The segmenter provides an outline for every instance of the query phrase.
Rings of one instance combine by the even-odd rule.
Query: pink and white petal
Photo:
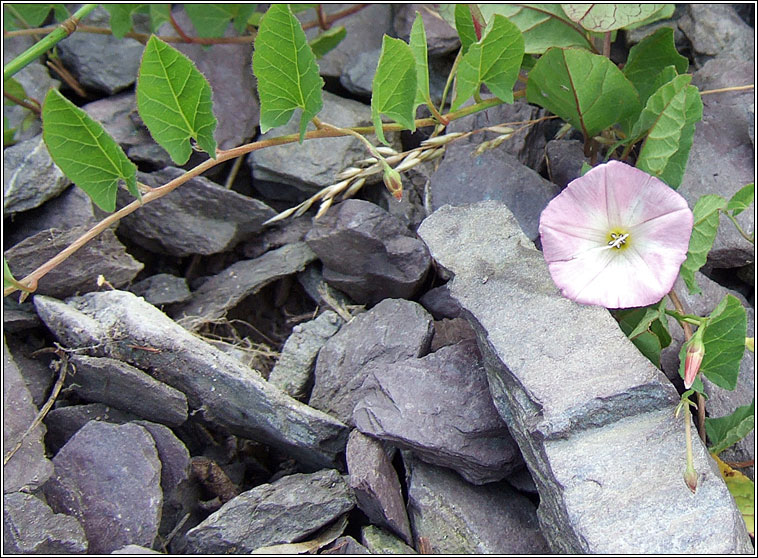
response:
[[[540,231],[543,255],[548,262],[573,259],[590,250],[606,245],[607,241],[607,232],[596,229],[562,223],[555,228],[550,224],[542,222],[540,226]]]
[[[693,215],[685,201],[685,207],[648,219],[630,227],[629,231],[636,247],[643,253],[644,247],[648,242],[652,242],[669,247],[673,250],[686,254],[693,226]]]

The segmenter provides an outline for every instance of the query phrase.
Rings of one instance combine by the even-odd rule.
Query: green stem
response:
[[[457,71],[457,68],[462,57],[462,49],[459,49],[458,53],[454,61],[453,65],[449,74],[443,91],[440,105],[438,109],[440,113],[444,107],[449,89],[453,81],[455,75]]]
[[[698,326],[700,326],[708,319],[698,316],[685,314],[681,314],[673,310],[666,309],[665,312],[666,314],[671,316],[681,322],[687,323]]]
[[[754,244],[754,239],[745,233],[744,231],[738,223],[735,218],[730,212],[721,210],[721,212],[729,218],[737,229],[741,236],[745,239],[752,244]]]
[[[12,76],[29,64],[69,35],[74,32],[80,20],[84,18],[96,8],[98,4],[85,4],[69,18],[61,23],[59,27],[37,43],[18,56],[4,67],[4,80]]]

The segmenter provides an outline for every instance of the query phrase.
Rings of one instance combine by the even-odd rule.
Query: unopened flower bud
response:
[[[694,382],[701,365],[705,352],[705,347],[702,341],[702,335],[698,335],[696,334],[690,341],[686,351],[684,374],[684,383],[685,389],[689,389]]]
[[[399,172],[389,167],[384,173],[383,178],[384,183],[388,190],[393,196],[398,201],[402,200],[403,187],[402,186],[402,178]]]
[[[684,475],[684,479],[686,484],[693,494],[696,492],[698,481],[698,474],[692,466],[688,466],[685,471]]]

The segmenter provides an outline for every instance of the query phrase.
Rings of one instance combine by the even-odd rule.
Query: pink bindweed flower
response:
[[[624,308],[646,306],[657,302],[670,291],[686,256],[693,224],[693,215],[684,198],[660,180],[622,162],[611,161],[597,166],[569,184],[542,212],[539,226],[544,256],[553,279],[563,295],[579,303],[614,308]]]

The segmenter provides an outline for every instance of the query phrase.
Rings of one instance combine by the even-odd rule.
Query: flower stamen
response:
[[[629,233],[622,234],[612,233],[610,235],[612,240],[608,242],[608,246],[613,248],[620,249],[625,244],[628,237],[629,237]]]

